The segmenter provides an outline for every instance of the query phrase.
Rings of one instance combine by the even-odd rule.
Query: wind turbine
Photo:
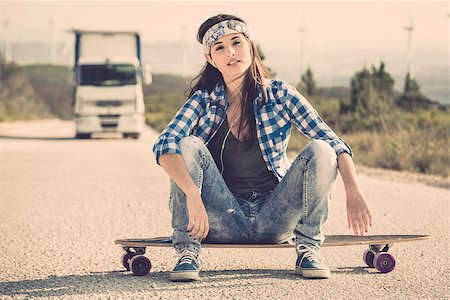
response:
[[[4,21],[3,24],[3,51],[5,62],[6,63],[11,62],[12,60],[12,53],[10,37],[9,32],[9,21]]]
[[[181,29],[181,34],[182,32],[181,41],[181,73],[183,77],[187,77],[188,61],[188,49],[187,30],[187,26],[182,24]]]
[[[56,47],[55,28],[55,23],[53,18],[49,18],[48,21],[49,26],[50,30],[51,51],[50,62],[53,65],[57,64],[56,63]]]
[[[409,26],[404,27],[404,30],[406,30],[408,34],[408,72],[410,79],[414,79],[414,59],[413,54],[414,48],[412,35],[414,30],[414,27],[412,18],[410,15],[409,22]]]
[[[303,67],[305,66],[306,62],[306,37],[305,37],[307,30],[306,23],[306,19],[304,16],[303,21],[303,26],[296,31],[300,33],[300,79],[303,74]]]

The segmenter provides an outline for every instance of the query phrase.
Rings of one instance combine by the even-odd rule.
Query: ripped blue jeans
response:
[[[206,145],[198,137],[190,136],[181,140],[179,144],[182,156],[189,173],[201,191],[201,196],[208,215],[210,229],[204,243],[281,243],[294,237],[296,244],[307,244],[319,250],[324,238],[321,228],[326,221],[328,216],[328,205],[334,191],[337,174],[337,161],[335,152],[326,142],[315,140],[309,143],[298,155],[285,175],[272,192],[262,194],[257,192],[253,192],[246,196],[234,194],[230,191],[218,169]],[[196,239],[190,236],[186,229],[189,221],[185,193],[170,179],[170,194],[169,207],[172,214],[172,224],[173,232],[172,243],[177,253],[187,248],[200,256],[201,249],[201,238]]]

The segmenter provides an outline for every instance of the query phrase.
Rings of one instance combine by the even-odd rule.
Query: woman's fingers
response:
[[[370,211],[367,207],[367,209],[357,212],[353,212],[350,208],[347,213],[348,228],[352,227],[355,236],[362,236],[369,231],[370,226],[372,226],[372,216]]]
[[[352,221],[352,225],[355,236],[358,236],[358,223],[356,219],[355,219],[353,220]]]
[[[351,218],[349,213],[347,212],[348,227],[349,229],[352,225]]]
[[[189,221],[186,231],[189,232],[194,228],[192,228],[194,224],[194,219],[189,213]]]
[[[367,212],[367,213],[369,221],[369,225],[372,226],[373,224],[372,215],[369,209]]]
[[[207,218],[205,221],[205,232],[202,238],[203,241],[207,236],[209,232],[209,222]]]
[[[358,218],[359,234],[360,236],[364,236],[364,234],[366,231],[365,224],[363,219],[361,215],[359,215]]]
[[[203,236],[204,232],[205,224],[204,225],[205,221],[203,219],[201,222],[200,220],[199,229],[196,235],[195,234],[195,239],[199,239],[198,238]]]
[[[198,217],[196,218],[194,217],[195,222],[191,232],[190,231],[190,236],[192,236],[196,239],[200,238],[205,239],[209,231],[209,225],[207,217],[206,218],[202,218]]]
[[[200,222],[198,217],[194,217],[194,225],[189,235],[191,236],[195,236],[195,235],[198,231],[200,226]]]
[[[363,216],[365,232],[368,232],[369,228],[369,216],[366,214],[363,215]]]
[[[348,226],[353,228],[354,234],[356,236],[363,236],[366,231],[367,233],[368,228],[365,221],[361,215],[357,216],[351,216],[349,213],[348,218],[348,222],[349,222]]]

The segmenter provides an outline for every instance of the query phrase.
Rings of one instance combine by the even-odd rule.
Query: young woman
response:
[[[307,278],[329,278],[330,271],[319,255],[320,245],[325,241],[321,228],[328,216],[328,204],[334,189],[338,167],[346,189],[348,226],[352,226],[355,236],[363,235],[372,224],[371,213],[367,202],[359,186],[349,146],[332,131],[304,97],[293,87],[281,80],[269,79],[269,72],[262,62],[256,49],[256,45],[243,19],[235,16],[220,14],[205,21],[199,28],[197,39],[203,46],[206,64],[196,79],[188,100],[158,137],[153,148],[157,163],[170,175],[170,194],[169,207],[172,214],[173,245],[178,255],[176,266],[170,274],[171,281],[198,280],[201,263],[199,258],[202,241],[212,243],[280,243],[294,237],[297,251],[296,272]],[[313,140],[301,151],[292,163],[285,156],[292,125]]]

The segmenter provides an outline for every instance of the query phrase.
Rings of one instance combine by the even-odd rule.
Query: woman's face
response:
[[[240,33],[224,35],[211,46],[211,54],[205,56],[209,63],[219,70],[225,78],[234,79],[240,76],[250,67],[252,59],[250,51],[250,45],[247,39]]]

